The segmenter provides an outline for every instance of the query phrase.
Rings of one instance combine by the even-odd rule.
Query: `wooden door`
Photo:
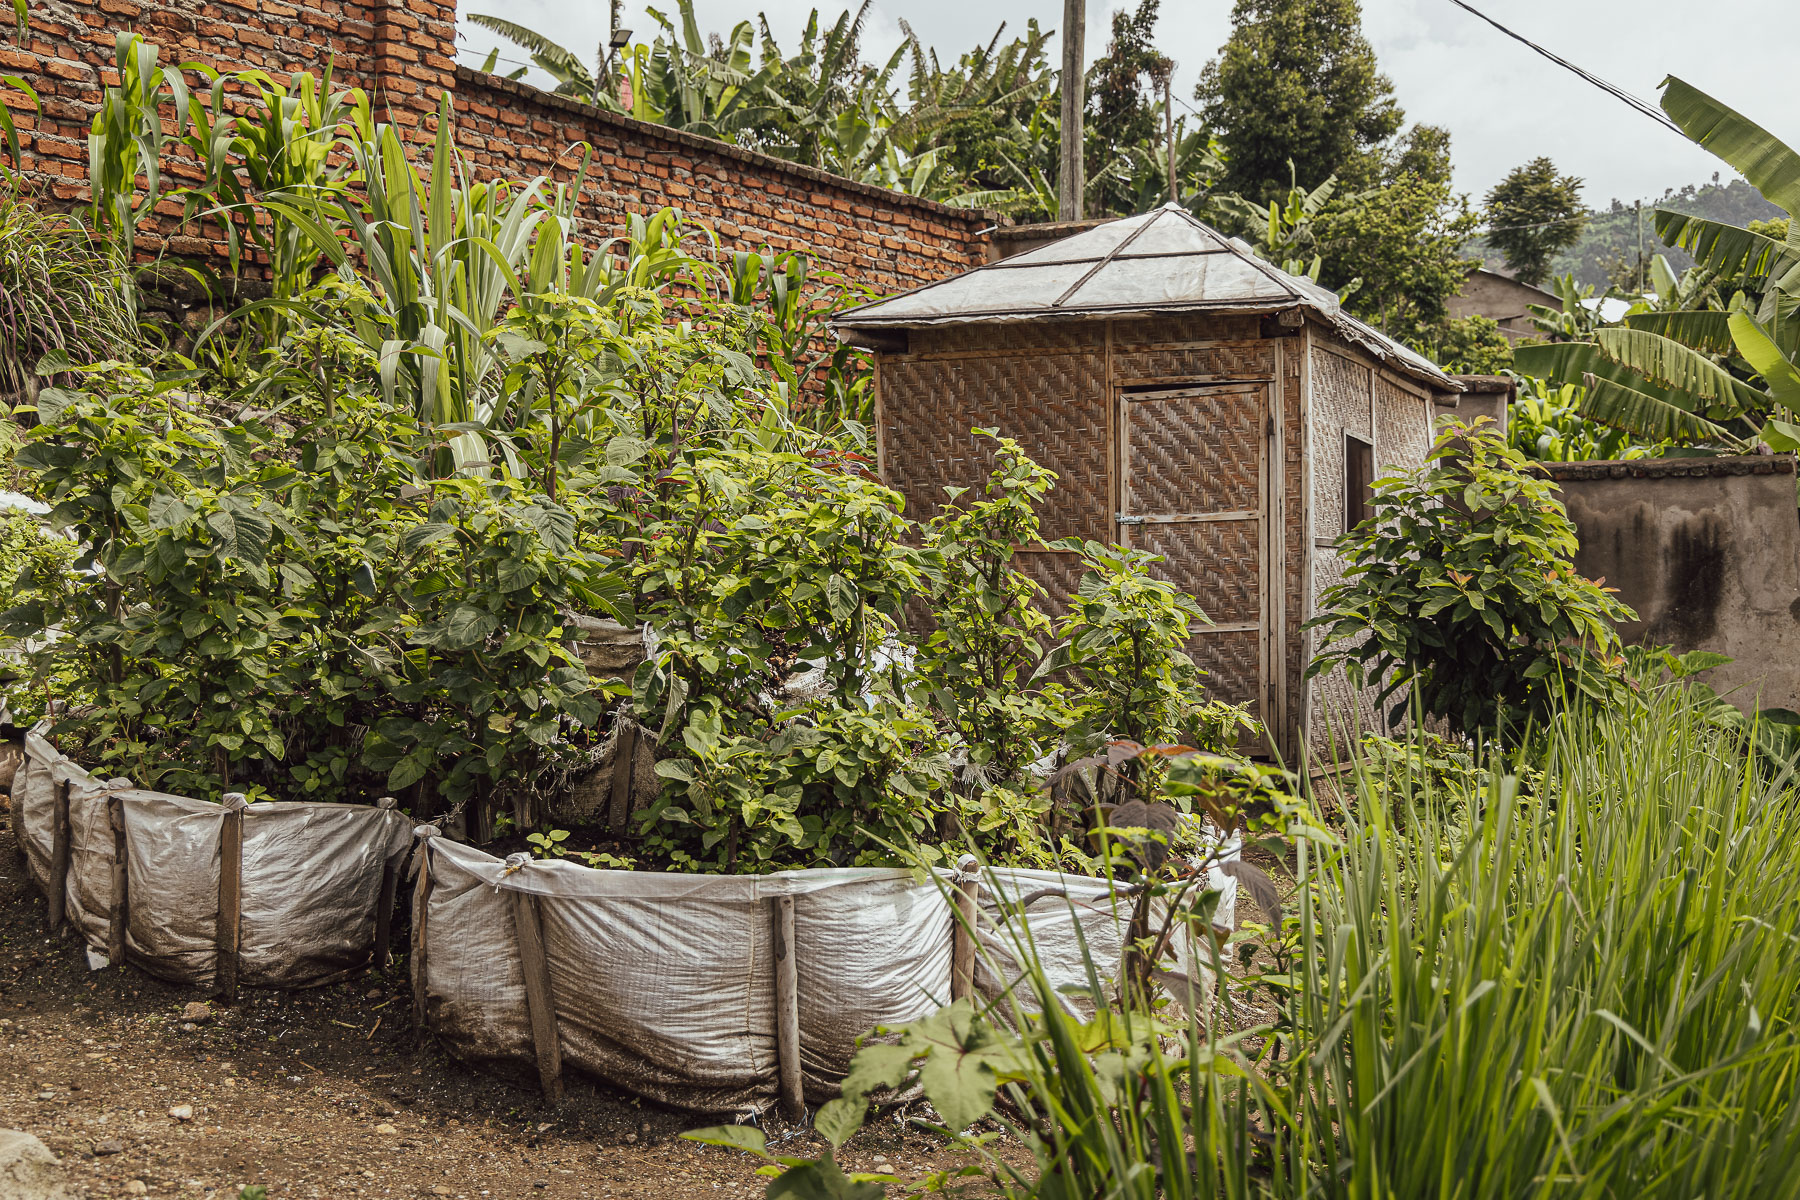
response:
[[[1258,717],[1268,721],[1273,708],[1272,673],[1266,657],[1273,571],[1268,568],[1269,498],[1270,385],[1260,381],[1122,391],[1119,400],[1122,437],[1119,542],[1163,556],[1155,572],[1193,597],[1213,623],[1197,628],[1188,652],[1208,675],[1206,686],[1211,697],[1248,705]]]

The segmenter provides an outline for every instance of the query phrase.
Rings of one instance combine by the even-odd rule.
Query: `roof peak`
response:
[[[1095,226],[1010,257],[886,299],[844,311],[832,323],[839,328],[900,328],[952,323],[976,323],[1088,317],[1093,318],[1172,311],[1267,312],[1299,306],[1312,309],[1349,339],[1374,348],[1381,358],[1402,360],[1413,374],[1426,374],[1452,392],[1456,386],[1429,361],[1343,313],[1337,295],[1312,280],[1291,274],[1262,259],[1241,239],[1227,237],[1174,201],[1148,211]]]

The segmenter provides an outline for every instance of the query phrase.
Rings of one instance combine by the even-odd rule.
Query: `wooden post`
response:
[[[116,967],[124,967],[126,932],[129,914],[129,900],[127,848],[124,815],[124,796],[115,794],[107,798],[110,823],[113,835],[113,851],[111,867],[111,907],[107,946],[107,953],[110,964]]]
[[[951,998],[953,1002],[970,996],[973,991],[978,903],[981,885],[978,860],[972,855],[965,854],[957,864],[958,878],[954,899],[956,910],[954,921],[951,972]]]
[[[1065,0],[1062,34],[1062,68],[1060,82],[1061,149],[1058,188],[1057,221],[1078,221],[1083,219],[1085,182],[1084,175],[1085,47],[1085,0]]]
[[[631,816],[635,773],[634,769],[638,739],[638,728],[635,722],[621,715],[615,744],[609,801],[608,823],[613,832],[622,833],[626,831]]]
[[[805,1107],[800,1052],[797,985],[797,965],[794,953],[794,897],[785,895],[776,897],[771,901],[771,925],[775,989],[775,1012],[778,1067],[778,1098],[782,1114],[788,1121],[797,1123],[804,1118]]]
[[[71,832],[70,827],[70,781],[64,779],[53,782],[53,808],[52,845],[47,892],[49,928],[53,934],[60,931],[66,920],[66,892],[70,861]],[[15,807],[14,820],[18,824],[21,815]]]
[[[415,1042],[423,1042],[427,1028],[427,1004],[428,935],[427,918],[431,883],[430,874],[429,839],[440,835],[439,829],[431,824],[416,827],[414,834],[417,844],[413,861],[416,878],[413,900],[410,964],[413,987],[413,1022]]]
[[[552,1104],[561,1102],[563,1092],[559,1033],[540,923],[539,898],[527,892],[509,889],[506,893],[511,906],[521,959],[528,1011],[542,1089],[545,1096]]]
[[[391,926],[399,879],[402,872],[406,852],[402,850],[386,857],[383,864],[383,873],[375,920],[374,966],[384,969],[390,962]],[[394,810],[397,805],[396,797],[380,797],[375,804],[378,810],[385,812]]]
[[[241,927],[243,823],[248,801],[242,793],[226,793],[223,798],[224,815],[221,822],[218,895],[215,937],[215,981],[219,998],[228,1003],[235,1001],[237,994]]]

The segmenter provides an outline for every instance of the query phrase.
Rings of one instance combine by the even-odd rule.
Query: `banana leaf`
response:
[[[1800,156],[1773,134],[1711,96],[1671,75],[1665,80],[1661,106],[1671,119],[1691,138],[1739,171],[1765,198],[1792,215],[1800,213]],[[1796,231],[1790,226],[1789,245],[1800,246],[1795,237]]]

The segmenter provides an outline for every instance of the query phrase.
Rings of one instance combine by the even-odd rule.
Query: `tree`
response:
[[[1427,345],[1438,341],[1449,298],[1458,292],[1473,263],[1460,250],[1479,223],[1463,198],[1453,195],[1448,181],[1431,181],[1407,172],[1390,184],[1334,199],[1315,220],[1315,235],[1323,266],[1321,283],[1347,293],[1346,304],[1352,311],[1401,339]],[[1360,285],[1349,292],[1351,281],[1360,279]]]
[[[1207,65],[1195,93],[1226,151],[1229,166],[1220,187],[1259,201],[1286,191],[1294,179],[1310,187],[1335,174],[1350,189],[1366,187],[1383,175],[1382,145],[1402,128],[1404,117],[1361,29],[1359,0],[1235,0],[1232,34],[1217,59]]]
[[[1097,182],[1099,194],[1087,200],[1095,212],[1136,212],[1127,182],[1113,177],[1109,169],[1134,147],[1162,144],[1161,99],[1155,92],[1173,63],[1153,46],[1153,32],[1159,13],[1159,0],[1141,0],[1135,11],[1121,9],[1112,14],[1112,38],[1103,57],[1094,66],[1087,86],[1088,108],[1085,152],[1087,177]]]
[[[1548,276],[1553,259],[1580,239],[1587,215],[1581,201],[1582,180],[1572,175],[1559,175],[1551,158],[1540,156],[1514,169],[1486,195],[1484,215],[1488,224],[1487,243],[1504,255],[1506,263],[1520,281],[1538,286]]]

